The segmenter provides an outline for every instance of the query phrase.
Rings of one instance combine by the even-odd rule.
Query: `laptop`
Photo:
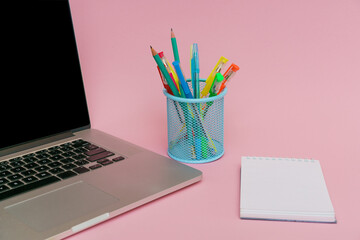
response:
[[[67,0],[47,1],[38,1],[32,0],[22,2],[14,1],[13,6],[6,6],[7,16],[11,16],[2,29],[2,55],[3,59],[0,101],[1,105],[0,170],[0,239],[60,239],[71,235],[201,180],[202,172],[98,130],[91,128],[69,5]]]

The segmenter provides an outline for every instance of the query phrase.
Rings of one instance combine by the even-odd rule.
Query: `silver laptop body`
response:
[[[201,180],[202,172],[100,131],[91,128],[88,119],[87,109],[79,110],[84,119],[85,125],[80,120],[79,125],[67,130],[60,129],[55,126],[57,133],[35,135],[43,129],[53,130],[52,126],[57,120],[57,114],[63,114],[62,110],[56,110],[54,117],[47,119],[44,115],[48,110],[36,111],[37,105],[33,105],[24,107],[25,101],[21,105],[8,97],[1,99],[3,106],[0,123],[2,129],[0,151],[0,239],[60,239],[76,233],[104,221]],[[67,20],[71,22],[69,6],[68,1],[29,1],[31,6],[23,6],[27,11],[42,8],[49,8],[48,12],[49,16],[56,14],[64,15]],[[23,91],[15,93],[28,94],[24,91],[31,87],[21,80],[16,80],[16,73],[12,77],[13,82],[5,86],[6,92],[12,92],[14,88],[27,88]],[[28,76],[27,82],[31,81],[36,82],[39,76],[37,72],[31,73],[29,69],[20,77]],[[55,80],[50,86],[44,86],[44,91],[55,91],[50,87],[62,83]],[[45,98],[40,100],[45,107],[52,102]],[[74,123],[69,117],[61,120],[60,125],[64,122]],[[34,24],[47,20],[42,17],[30,23]],[[35,125],[45,117],[48,124]],[[49,166],[56,165],[62,172],[55,171]],[[29,36],[24,32],[24,38],[33,37],[34,31]],[[75,94],[85,96],[83,89]],[[81,76],[77,73],[76,81],[82,81]],[[72,24],[68,24],[69,30],[73,35]],[[24,119],[20,119],[18,114],[25,114]],[[23,63],[17,63],[20,72]],[[44,184],[49,178],[54,182]],[[30,28],[24,23],[24,31]],[[77,59],[76,48],[72,50]],[[17,31],[22,31],[20,26],[16,26]],[[68,97],[72,93],[64,94],[64,98]],[[32,123],[30,118],[34,118],[38,120]],[[43,158],[44,152],[50,158]],[[80,155],[85,158],[74,159]],[[76,63],[74,68],[81,68]],[[48,48],[56,44],[52,42]],[[30,171],[35,174],[29,176]],[[40,43],[37,49],[44,44]],[[37,114],[42,117],[37,119]],[[10,12],[15,9],[9,8]],[[11,43],[15,40],[10,38]]]

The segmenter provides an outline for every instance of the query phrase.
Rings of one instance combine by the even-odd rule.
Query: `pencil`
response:
[[[172,28],[171,29],[171,39],[173,51],[174,59],[175,61],[180,62],[178,50],[176,38]]]
[[[165,78],[171,90],[176,97],[180,97],[179,91],[178,91],[176,86],[172,80],[172,79],[167,70],[162,62],[160,57],[156,51],[156,50],[151,47],[153,46],[150,46],[152,54],[152,55],[160,69],[160,70]]]

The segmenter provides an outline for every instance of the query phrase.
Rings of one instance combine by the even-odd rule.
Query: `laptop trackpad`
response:
[[[70,185],[22,202],[6,207],[5,210],[10,214],[17,218],[17,219],[38,231],[45,231],[63,224],[109,205],[118,201],[118,199],[110,195],[105,193],[94,187],[82,182],[78,182]]]

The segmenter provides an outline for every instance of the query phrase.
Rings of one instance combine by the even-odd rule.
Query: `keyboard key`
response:
[[[60,155],[56,155],[54,156],[49,157],[49,159],[54,160],[52,161],[57,161],[65,158]]]
[[[44,154],[40,154],[36,155],[37,158],[41,160],[42,159],[48,158],[51,156],[49,154],[43,153]]]
[[[76,167],[78,168],[74,168],[73,171],[74,171],[79,174],[80,174],[90,171],[90,170],[84,167]]]
[[[108,159],[103,159],[96,161],[101,164],[104,162],[109,161]]]
[[[107,151],[91,156],[86,159],[91,162],[99,160],[103,158],[104,158],[114,155],[114,153]]]
[[[0,184],[0,192],[4,192],[3,191],[9,190],[9,187],[8,187],[4,185],[2,187]]]
[[[48,168],[50,167],[45,166],[41,166],[34,169],[39,172],[45,171],[50,169]]]
[[[62,173],[61,173],[57,175],[59,177],[63,179],[68,179],[66,178],[72,177],[77,175],[75,172],[71,171],[67,171]]]
[[[101,152],[105,152],[106,150],[102,148],[95,148],[97,149],[90,150],[84,153],[88,156],[90,156],[101,153]]]
[[[115,162],[116,162],[126,159],[124,157],[120,156],[118,157],[117,157],[113,159],[111,160]]]
[[[84,147],[89,150],[93,150],[99,148],[99,147],[93,144],[90,144]]]
[[[77,164],[79,166],[86,165],[84,164],[90,163],[88,161],[84,160],[80,160],[74,163]]]
[[[64,145],[66,146],[59,145],[63,147],[60,148],[60,150],[66,152],[70,151],[74,149],[72,146],[71,147],[69,142],[68,145]]]
[[[19,180],[15,181],[14,181],[7,184],[9,187],[14,188],[24,185],[24,183]]]
[[[101,161],[97,161],[100,163],[105,166],[105,165],[109,165],[113,163],[113,162],[107,159],[104,159],[106,160],[99,162]]]
[[[7,171],[3,171],[1,172],[0,173],[0,177],[5,177],[12,174],[11,172]]]
[[[47,159],[43,159],[41,160],[40,160],[36,163],[43,165],[53,162],[51,160]]]
[[[82,139],[78,139],[73,141],[72,142],[73,145],[78,144],[90,144],[88,142]]]
[[[57,155],[62,153],[62,151],[58,150],[52,150],[47,153],[53,156]]]
[[[56,162],[49,163],[48,166],[52,168],[54,168],[58,167],[62,165],[59,161],[54,161]]]
[[[76,151],[83,148],[83,145],[73,145],[73,151],[76,152],[78,152]]]
[[[89,151],[88,150],[84,148],[77,148],[72,151],[79,154],[82,153]]]
[[[17,162],[13,162],[9,164],[13,167],[18,167],[24,165],[24,162],[20,161],[15,161]]]
[[[35,153],[31,153],[29,154],[24,155],[21,157],[25,158],[34,157],[35,155]]]
[[[6,170],[8,170],[12,168],[10,165],[0,165],[0,172]]]
[[[34,176],[28,176],[30,177],[26,177],[21,180],[24,181],[25,183],[29,183],[37,180],[39,179]]]
[[[48,148],[48,151],[54,151],[60,148],[60,146],[55,146]]]
[[[61,180],[53,175],[52,177],[46,178],[32,183],[21,186],[17,188],[13,189],[0,193],[0,200],[2,200],[19,194],[35,189]]]
[[[62,162],[60,163],[66,164],[74,162],[74,159],[70,158],[66,158],[59,161]]]
[[[36,173],[34,170],[27,170],[20,173],[24,176],[27,176],[32,175]]]
[[[50,169],[49,172],[51,172],[53,174],[57,174],[65,171],[61,168],[59,167],[56,168]]]
[[[51,174],[45,171],[46,172],[42,172],[36,175],[36,177],[41,178],[43,178],[51,176]]]
[[[2,161],[1,163],[0,161],[0,166],[4,166],[9,164],[9,161]]]
[[[79,154],[72,157],[72,158],[76,160],[78,160],[86,158],[87,157],[83,154]]]
[[[77,166],[71,163],[67,164],[66,164],[61,167],[65,169],[65,170],[69,170],[73,168],[77,167]]]
[[[22,157],[15,157],[17,158],[13,158],[8,161],[10,162],[16,162],[22,160]]]
[[[24,168],[30,169],[40,166],[38,164],[34,163],[30,163],[23,166],[26,167]]]
[[[16,173],[26,170],[25,168],[21,167],[17,167],[10,170],[14,173]]]
[[[25,163],[30,163],[35,162],[39,159],[35,157],[30,157],[28,158],[27,158],[23,160]]]
[[[96,164],[89,167],[91,170],[94,170],[98,168],[101,168],[103,166],[100,164]]]
[[[40,150],[34,153],[37,155],[45,154],[48,150],[46,149],[42,149],[44,150]]]
[[[8,176],[7,179],[11,181],[20,180],[18,179],[24,178],[19,174],[13,174],[15,175]]]
[[[76,148],[80,148],[84,146],[90,145],[90,143],[86,141],[82,140],[77,140],[73,142],[71,143],[73,143],[72,146],[72,147]]]
[[[69,147],[71,147],[72,143],[71,142],[67,142],[67,143],[62,144],[59,146],[60,148],[61,149]]]
[[[5,184],[9,182],[8,180],[4,178],[0,178],[0,185],[1,185]]]
[[[60,154],[64,157],[70,157],[76,155],[74,152],[70,151],[68,152],[67,152]]]

